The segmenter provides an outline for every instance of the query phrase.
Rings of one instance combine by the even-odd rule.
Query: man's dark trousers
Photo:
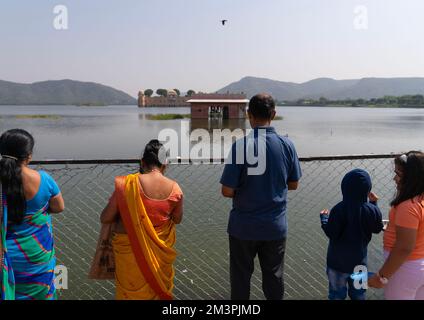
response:
[[[251,276],[254,270],[254,259],[257,254],[258,256],[262,272],[262,286],[263,292],[267,300],[282,300],[284,295],[284,281],[283,277],[284,265],[284,258],[286,243],[286,239],[268,241],[250,240],[243,240],[230,236],[229,235],[230,257],[230,270],[231,300],[248,300],[250,296],[250,286]]]

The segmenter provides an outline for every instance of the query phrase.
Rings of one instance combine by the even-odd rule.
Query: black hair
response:
[[[151,169],[154,167],[161,167],[166,163],[163,163],[165,159],[162,159],[162,154],[160,154],[160,151],[162,147],[163,149],[163,144],[158,140],[157,139],[153,139],[146,145],[142,156],[142,160],[146,168]],[[140,172],[144,172],[142,168],[140,168]],[[167,154],[163,154],[164,157]]]
[[[248,110],[253,117],[259,119],[266,120],[270,120],[272,116],[272,111],[276,110],[275,109],[275,102],[271,95],[265,93],[261,93],[254,96],[250,99],[249,106]]]
[[[398,190],[394,199],[392,200],[391,205],[395,206],[406,200],[411,199],[415,197],[424,193],[424,153],[417,151],[410,151],[404,155],[398,156],[394,159],[395,165],[399,167],[402,173]]]
[[[18,224],[22,223],[26,209],[26,201],[23,187],[21,166],[23,161],[27,160],[33,151],[34,143],[34,139],[31,134],[24,130],[20,129],[13,129],[5,132],[0,136],[0,153],[2,156],[0,160],[0,181],[4,193],[6,197],[8,213],[8,221],[12,223]]]

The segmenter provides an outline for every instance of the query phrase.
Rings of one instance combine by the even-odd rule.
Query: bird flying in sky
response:
[[[226,20],[221,20],[222,25],[226,25],[224,24],[228,21]]]

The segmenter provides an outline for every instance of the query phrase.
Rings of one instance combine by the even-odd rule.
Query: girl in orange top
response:
[[[389,213],[389,223],[384,235],[384,252],[386,261],[378,273],[369,279],[368,284],[371,288],[385,288],[385,299],[390,300],[424,300],[424,153],[416,151],[412,151],[395,158],[395,175],[394,180],[397,186],[397,192],[395,198],[391,203],[391,209]]]
[[[112,243],[115,261],[116,299],[148,300],[153,299],[173,299],[174,262],[177,254],[174,248],[176,237],[175,224],[181,223],[183,196],[182,191],[176,182],[164,176],[166,165],[165,152],[161,158],[162,144],[157,140],[151,140],[146,146],[142,159],[141,174],[133,174],[115,179],[115,190],[101,216],[101,223],[116,223]]]

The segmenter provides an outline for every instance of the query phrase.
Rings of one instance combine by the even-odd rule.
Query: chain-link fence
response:
[[[393,155],[328,158],[301,159],[303,175],[300,181],[298,190],[289,192],[288,211],[289,227],[285,267],[286,299],[327,299],[327,280],[325,270],[325,263],[328,240],[320,228],[319,211],[324,208],[330,208],[341,200],[340,184],[344,175],[353,168],[363,168],[370,173],[373,183],[373,191],[380,196],[379,205],[386,219],[389,207],[388,203],[394,194],[395,188],[393,180]],[[221,197],[219,180],[224,164],[214,164],[171,164],[165,174],[179,183],[184,193],[184,215],[182,223],[177,226],[177,257],[174,295],[176,299],[230,299],[228,237],[226,231],[231,200]],[[95,161],[61,162],[37,162],[35,167],[49,172],[59,184],[65,199],[66,208],[64,213],[54,216],[53,220],[58,264],[64,265],[68,271],[68,289],[59,291],[60,299],[114,299],[114,285],[112,281],[96,281],[87,279],[87,275],[96,246],[99,228],[99,216],[113,190],[114,177],[137,171],[139,166],[133,161],[120,160],[99,163]],[[369,247],[369,270],[374,271],[383,263],[382,248],[382,234],[373,237]],[[263,299],[260,268],[256,260],[251,290],[251,299]],[[382,292],[372,289],[368,291],[368,299],[382,299]]]

